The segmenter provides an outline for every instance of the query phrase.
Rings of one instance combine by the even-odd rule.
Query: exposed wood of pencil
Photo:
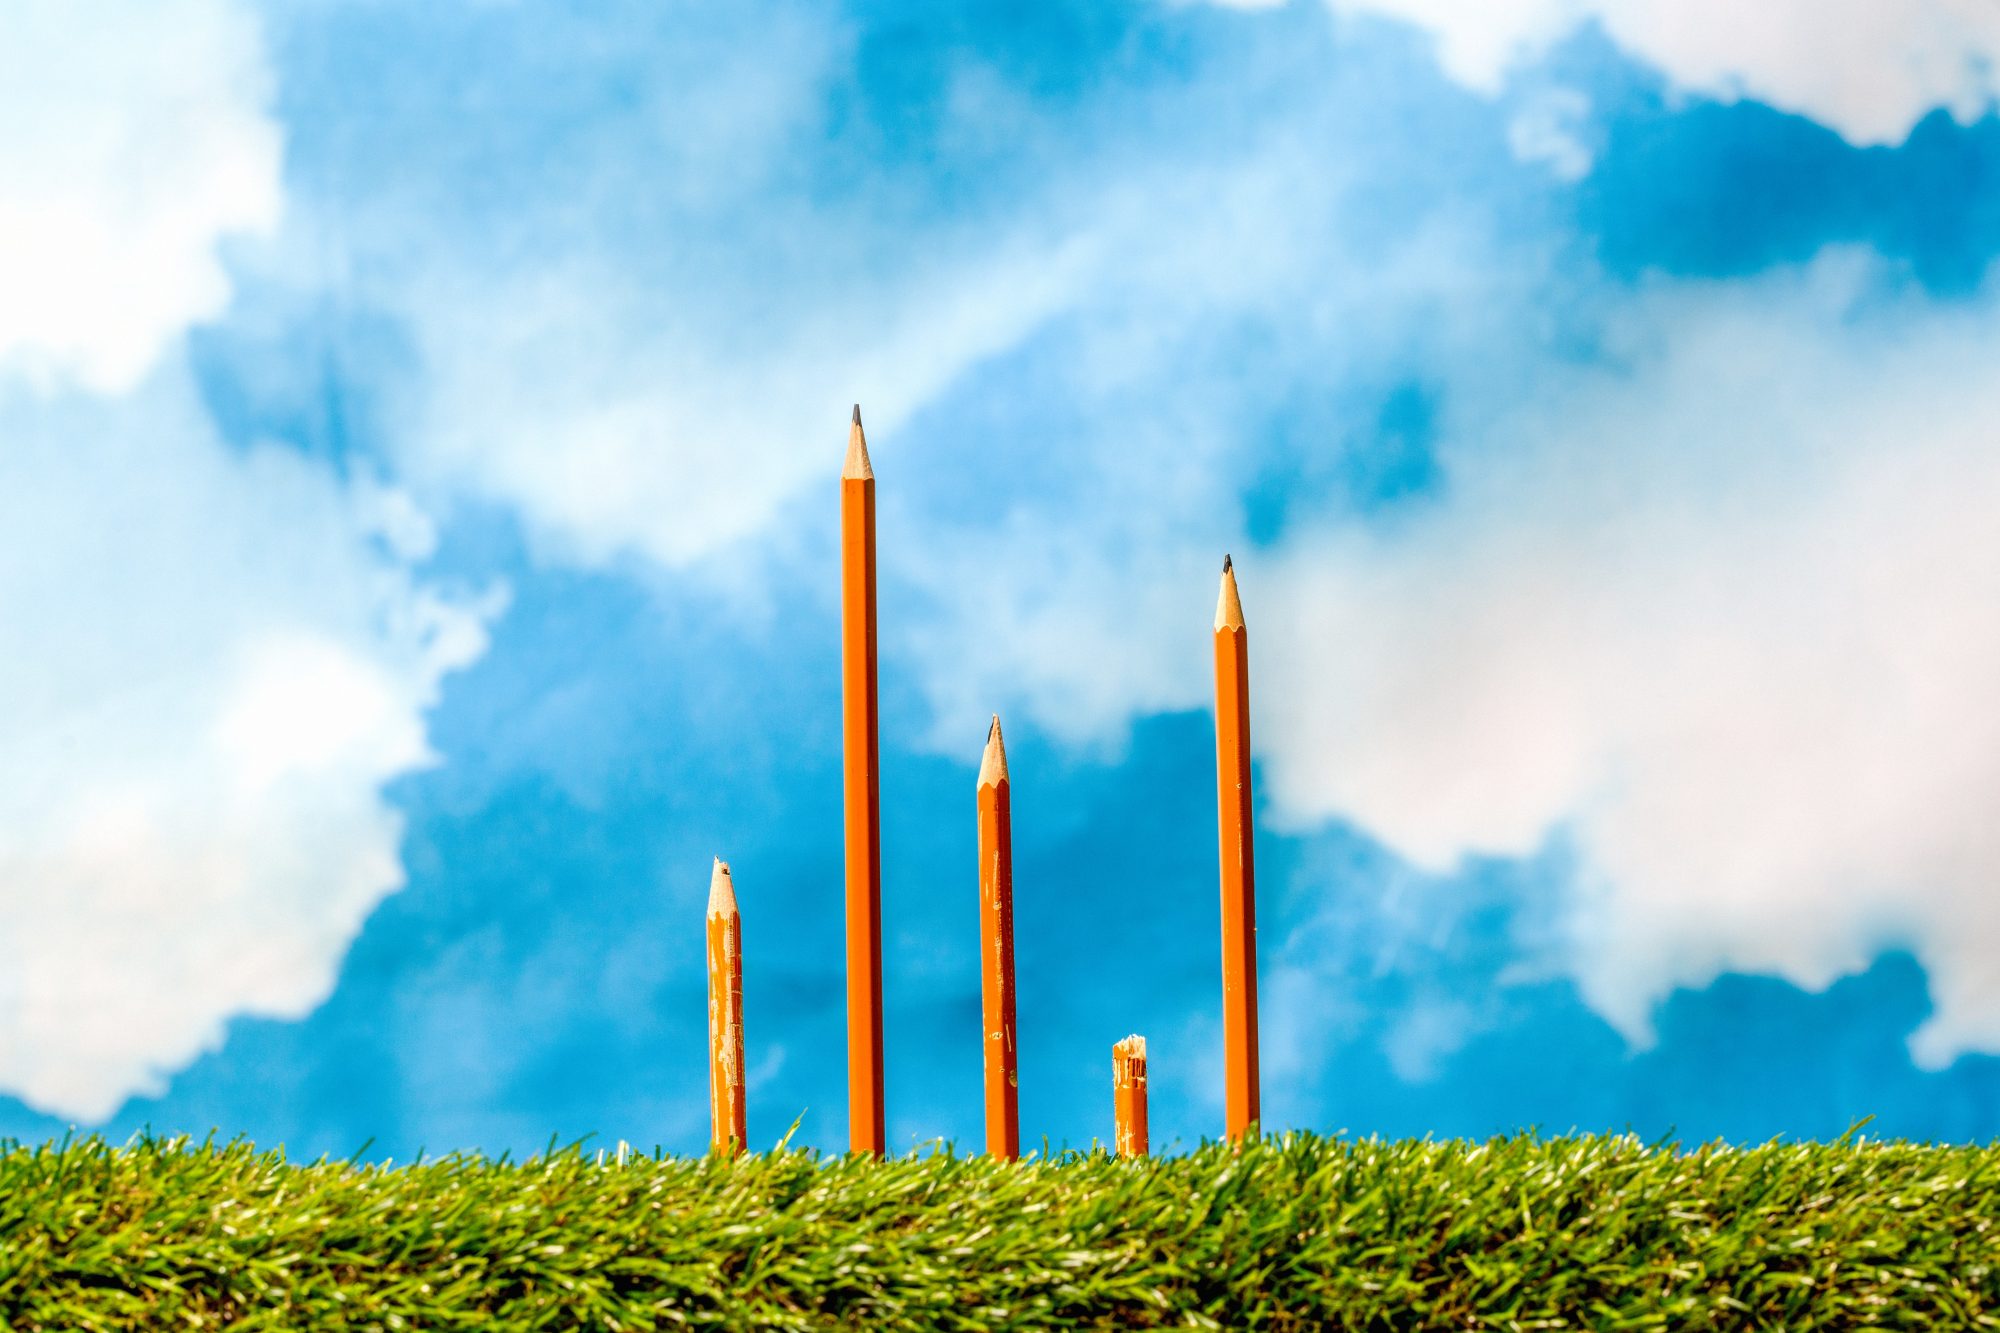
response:
[[[1252,800],[1250,754],[1247,636],[1232,563],[1224,558],[1214,636],[1218,775],[1226,1134],[1239,1140],[1260,1120]]]
[[[1143,1157],[1149,1152],[1147,1051],[1145,1037],[1134,1034],[1113,1045],[1114,1117],[1114,1143],[1116,1153],[1122,1157]]]
[[[747,1141],[747,1107],[745,1093],[740,917],[729,866],[718,858],[714,863],[706,919],[709,1014],[712,1144],[715,1151],[731,1156],[741,1151]]]
[[[995,1157],[1012,1160],[1019,1156],[1013,927],[1013,885],[1011,847],[1011,790],[999,721],[995,715],[982,758],[977,787],[985,1108],[987,1151]]]
[[[882,1155],[885,1149],[880,940],[879,756],[877,707],[875,487],[858,405],[854,409],[842,482],[842,699],[845,764],[846,946],[850,1144],[853,1151]]]

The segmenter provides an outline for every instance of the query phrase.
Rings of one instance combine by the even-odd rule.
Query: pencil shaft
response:
[[[878,726],[877,708],[875,496],[872,476],[842,480],[842,687],[845,766],[846,944],[850,1142],[852,1150],[881,1156],[885,1149],[881,1002]]]
[[[1013,882],[1011,848],[1011,784],[1004,779],[996,783],[980,785],[977,792],[980,878],[982,997],[986,1137],[989,1154],[1013,1160],[1019,1156],[1013,927]]]
[[[1250,756],[1247,633],[1240,625],[1215,630],[1216,720],[1217,724],[1226,1131],[1230,1139],[1240,1138],[1260,1119],[1252,803]]]
[[[733,913],[708,915],[707,924],[712,1144],[715,1151],[732,1155],[742,1150],[747,1140],[747,1104],[745,1099],[740,916]]]

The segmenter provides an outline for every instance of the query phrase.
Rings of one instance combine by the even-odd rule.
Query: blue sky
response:
[[[0,586],[13,659],[0,667],[0,887],[17,947],[0,974],[0,1134],[221,1130],[303,1154],[526,1150],[584,1136],[690,1152],[707,1140],[700,917],[711,855],[730,859],[744,910],[751,1138],[845,1144],[834,490],[851,402],[862,402],[880,486],[888,1120],[891,1145],[980,1138],[972,782],[989,712],[1004,716],[1015,788],[1023,1139],[1080,1145],[1108,1135],[1110,1042],[1149,1036],[1156,1144],[1220,1131],[1219,973],[1207,634],[1221,553],[1235,554],[1252,634],[1266,1120],[1347,1133],[1479,1135],[1531,1125],[1748,1140],[1870,1131],[1951,1140],[2000,1134],[2000,844],[1987,825],[1999,774],[1999,400],[1988,372],[2000,347],[2000,125],[1990,110],[2000,25],[1938,4],[1822,6],[1540,2],[1455,17],[1413,0],[1214,4],[564,6],[95,0],[0,13]]]

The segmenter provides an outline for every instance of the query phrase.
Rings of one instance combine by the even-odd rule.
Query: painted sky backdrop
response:
[[[2000,289],[2000,14],[1948,0],[1606,0],[792,5],[0,0],[0,1134],[221,1130],[306,1155],[536,1149],[554,1138],[698,1150],[706,1137],[701,914],[712,855],[731,860],[743,908],[752,1140],[845,1145],[835,522],[849,405],[863,404],[880,493],[888,1118],[891,1145],[980,1139],[973,781],[989,712],[1004,716],[1014,785],[1023,1139],[1080,1145],[1109,1135],[1109,1045],[1132,1030],[1150,1039],[1156,1144],[1221,1128],[1215,805],[1207,642],[1221,554],[1235,555],[1252,637],[1266,1122],[1359,1133],[1473,1135],[1533,1125],[1746,1140],[1872,1132],[1964,1140],[2000,1132]]]

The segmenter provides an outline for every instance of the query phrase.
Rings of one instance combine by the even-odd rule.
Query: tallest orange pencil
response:
[[[1019,1157],[1012,863],[1011,846],[1011,789],[999,720],[995,715],[983,755],[976,786],[979,866],[986,1128],[989,1154],[1010,1161]]]
[[[855,405],[841,486],[842,612],[842,688],[845,777],[846,921],[850,1150],[881,1156],[885,1151],[881,995],[878,705],[877,701],[875,485],[859,411]]]
[[[1221,891],[1226,1131],[1230,1139],[1241,1139],[1260,1120],[1252,802],[1250,755],[1247,634],[1231,560],[1224,558],[1214,631]]]

